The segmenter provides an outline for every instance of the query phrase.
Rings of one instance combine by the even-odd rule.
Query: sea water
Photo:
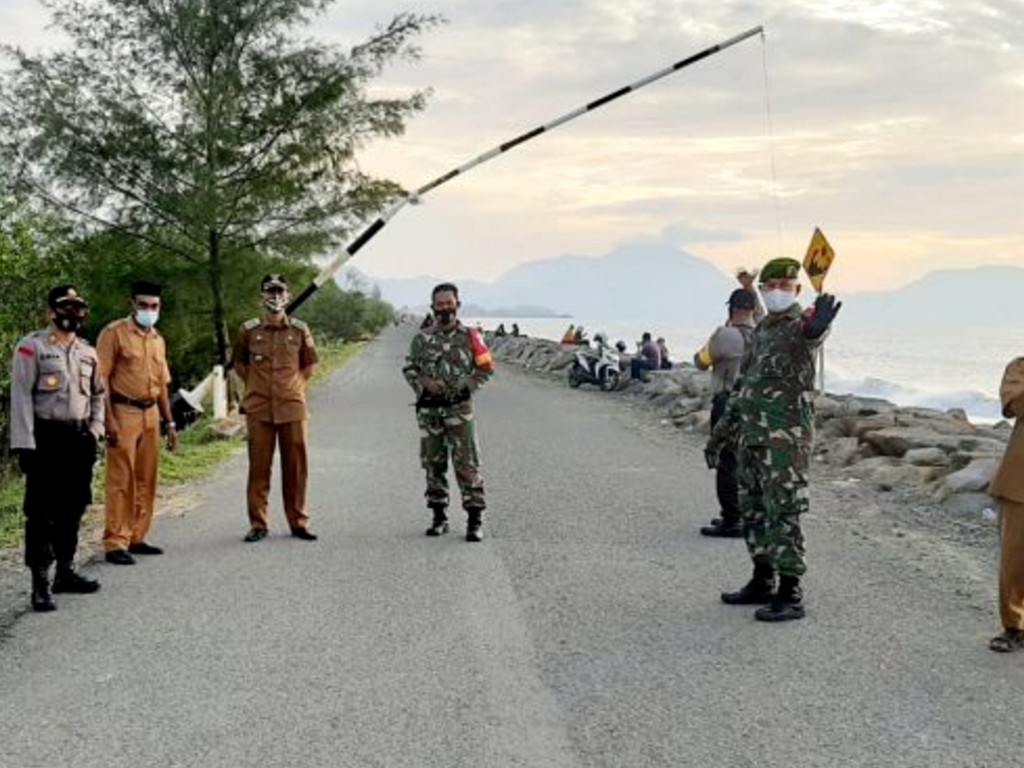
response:
[[[875,326],[868,324],[843,324],[841,314],[825,345],[824,386],[829,392],[882,398],[901,406],[922,406],[944,410],[961,407],[975,423],[997,422],[1001,417],[997,391],[1006,365],[1013,359],[1024,355],[1024,327],[966,325],[955,329],[918,326]],[[584,325],[588,338],[603,331],[611,344],[624,340],[630,353],[635,351],[642,333],[649,330],[653,338],[664,337],[672,360],[690,362],[714,329],[714,322],[705,328],[643,326],[634,322],[593,321],[587,318],[463,318],[463,322],[493,330],[502,322],[509,331],[515,321],[524,335],[560,340],[570,323]]]

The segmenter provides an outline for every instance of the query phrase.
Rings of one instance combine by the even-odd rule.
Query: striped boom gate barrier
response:
[[[311,283],[292,299],[286,309],[290,315],[309,298],[382,229],[407,204],[418,203],[421,197],[445,183],[494,158],[530,140],[609,103],[756,35],[763,35],[763,26],[757,26],[743,33],[703,50],[635,82],[605,95],[552,121],[524,133],[484,153],[418,188],[387,210],[318,273]]]

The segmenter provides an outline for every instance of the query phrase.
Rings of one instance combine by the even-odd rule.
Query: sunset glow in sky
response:
[[[1024,265],[1024,0],[719,0],[432,0],[389,4],[386,0],[340,0],[316,26],[316,34],[351,46],[397,11],[440,13],[449,23],[421,38],[424,60],[389,71],[376,88],[381,93],[428,87],[435,91],[426,111],[412,122],[405,137],[370,147],[360,161],[363,168],[414,188],[496,144],[662,67],[761,23],[767,30],[766,50],[756,37],[522,146],[429,194],[420,207],[404,209],[353,263],[379,278],[430,274],[491,280],[515,264],[564,254],[601,255],[623,241],[660,236],[727,271],[777,255],[802,255],[815,225],[826,231],[838,255],[830,281],[835,291],[895,288],[935,269],[990,264]],[[46,11],[34,0],[5,0],[0,7],[0,39],[29,46],[45,39]],[[767,53],[777,186],[773,190],[764,91],[763,53]]]

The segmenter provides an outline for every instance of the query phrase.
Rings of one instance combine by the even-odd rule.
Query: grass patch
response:
[[[179,434],[178,443],[174,452],[162,451],[159,466],[159,484],[167,486],[182,484],[204,479],[211,475],[218,466],[236,453],[244,443],[244,436],[240,435],[230,438],[225,438],[214,434],[210,421],[204,420],[191,426]]]
[[[18,547],[21,543],[23,534],[23,524],[22,502],[24,490],[24,480],[20,475],[16,477],[13,473],[7,475],[0,488],[0,548]]]
[[[361,342],[346,343],[335,341],[317,343],[317,350],[319,359],[311,383],[315,384],[327,378],[362,349],[365,344]]]

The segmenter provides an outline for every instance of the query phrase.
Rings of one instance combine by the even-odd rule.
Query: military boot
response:
[[[73,563],[58,564],[52,588],[53,593],[66,593],[89,594],[100,590],[100,584],[97,580],[83,576],[75,570]]]
[[[431,525],[426,532],[427,536],[437,537],[447,533],[449,529],[446,512],[446,506],[437,504],[429,506],[433,513],[433,520]]]
[[[768,606],[758,609],[755,613],[755,618],[760,621],[767,622],[778,622],[802,619],[805,615],[805,610],[802,601],[802,591],[799,578],[792,576],[781,576],[779,580],[779,589]]]
[[[743,538],[744,534],[742,524],[737,520],[717,518],[717,522],[712,522],[711,525],[701,527],[700,532],[703,536],[726,538]]]
[[[731,605],[746,605],[769,604],[774,598],[774,570],[770,565],[763,563],[755,563],[752,577],[750,581],[738,591],[729,593],[725,592],[721,593],[721,599],[723,603]]]
[[[482,518],[483,510],[479,508],[467,509],[467,522],[466,541],[471,542],[479,542],[483,540],[482,523]]]
[[[33,567],[31,570],[32,578],[31,607],[36,612],[48,612],[56,610],[56,605],[53,600],[51,595],[48,568]]]

